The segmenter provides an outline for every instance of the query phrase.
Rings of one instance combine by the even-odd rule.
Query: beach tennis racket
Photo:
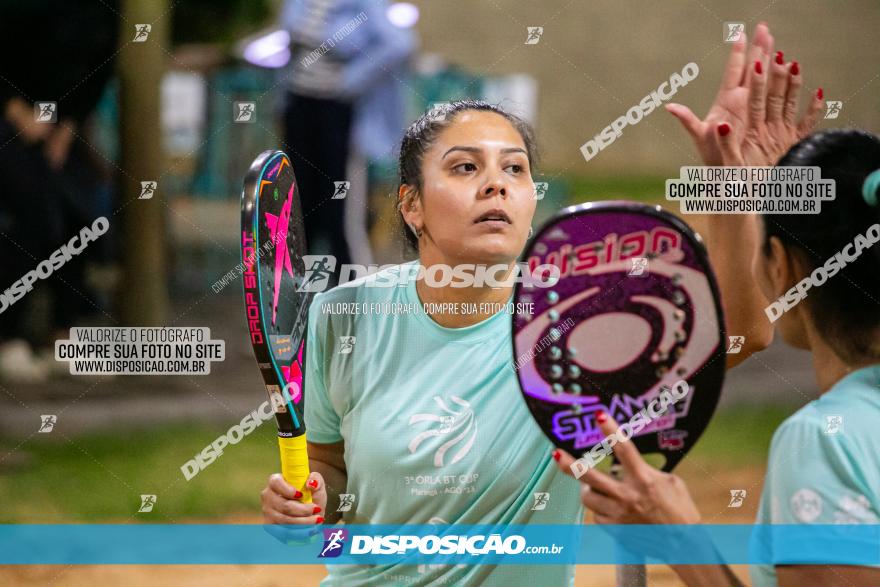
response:
[[[265,151],[256,158],[245,177],[242,195],[241,247],[245,304],[249,334],[257,362],[274,409],[277,422],[282,474],[285,480],[303,493],[302,501],[311,503],[311,493],[304,487],[309,471],[303,410],[303,364],[308,308],[313,294],[304,286],[305,272],[303,257],[306,249],[300,194],[288,156],[281,151]]]
[[[522,394],[536,422],[553,444],[578,458],[604,439],[594,416],[600,409],[623,424],[660,395],[661,390],[686,381],[689,392],[632,437],[640,453],[663,455],[662,470],[671,472],[704,432],[717,405],[725,373],[726,337],[718,287],[700,237],[685,223],[659,207],[627,202],[600,202],[568,207],[549,220],[526,245],[525,260],[538,279],[543,264],[559,268],[558,281],[548,287],[539,287],[534,278],[515,285],[515,304],[534,303],[532,314],[513,314],[513,347]]]

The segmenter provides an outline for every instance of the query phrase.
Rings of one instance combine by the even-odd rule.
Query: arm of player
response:
[[[683,480],[676,475],[654,469],[641,456],[634,444],[628,440],[618,440],[612,449],[623,468],[623,475],[618,479],[594,469],[589,469],[577,478],[581,483],[581,500],[585,507],[593,512],[596,523],[616,525],[627,524],[699,524],[700,515]],[[740,582],[725,564],[713,565],[670,565],[687,586],[742,586]],[[617,432],[618,426],[614,419],[601,413],[597,418],[602,434],[608,437]],[[574,477],[574,458],[561,449],[556,460],[560,469],[565,473]],[[708,557],[717,556],[711,543],[705,541],[699,544],[688,544],[688,550],[703,549]]]
[[[745,360],[753,353],[763,350],[771,344],[775,330],[763,311],[769,303],[752,275],[753,254],[760,254],[760,233],[759,220],[755,214],[741,215],[710,215],[707,221],[707,250],[720,288],[725,320],[725,329],[728,336],[743,336],[740,352],[727,354],[727,368],[731,369]]]
[[[782,52],[773,53],[774,39],[765,23],[758,23],[751,46],[747,50],[745,33],[733,44],[718,93],[705,119],[701,120],[687,107],[679,104],[670,104],[665,108],[678,118],[691,137],[705,166],[772,166],[799,140],[813,131],[823,104],[821,90],[817,90],[800,120],[796,121],[803,80],[801,66],[796,62],[785,62]],[[768,303],[755,280],[743,278],[751,275],[752,259],[760,247],[760,232],[756,215],[707,215],[707,246],[723,297],[728,335],[745,336],[740,353],[728,355],[728,369],[738,364],[755,352],[764,349],[772,342],[773,328],[763,312]]]

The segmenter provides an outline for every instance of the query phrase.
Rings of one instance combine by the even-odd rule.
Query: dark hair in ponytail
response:
[[[863,185],[867,176],[880,168],[880,138],[868,132],[857,130],[828,130],[811,135],[793,146],[779,162],[777,166],[817,166],[821,168],[821,178],[835,180],[836,200],[822,202],[820,214],[763,214],[765,233],[764,252],[768,254],[770,237],[776,237],[797,255],[810,272],[825,262],[874,225],[880,223],[880,207],[875,198],[863,196]],[[811,289],[805,301],[820,335],[845,359],[880,358],[880,242],[862,251],[861,255],[820,287]]]
[[[496,105],[490,104],[481,100],[463,99],[436,105],[411,124],[405,133],[400,146],[399,159],[399,185],[408,184],[413,186],[418,190],[422,190],[422,163],[424,154],[431,146],[440,132],[451,124],[460,112],[473,110],[494,112],[507,119],[522,137],[533,174],[537,156],[537,147],[532,128],[526,121]],[[418,239],[408,228],[403,220],[402,213],[398,210],[400,221],[400,228],[406,241],[414,250],[418,250]],[[397,197],[394,197],[396,207],[398,204]]]

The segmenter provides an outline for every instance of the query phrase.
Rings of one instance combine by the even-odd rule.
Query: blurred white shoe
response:
[[[0,379],[9,383],[33,384],[46,382],[49,378],[50,373],[47,365],[36,358],[29,344],[21,339],[14,339],[0,344]]]
[[[56,378],[70,377],[70,362],[66,361],[56,361],[54,349],[46,348],[42,348],[37,351],[34,359],[43,366],[51,377]]]

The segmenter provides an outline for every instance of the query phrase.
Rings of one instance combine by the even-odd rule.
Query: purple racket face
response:
[[[641,453],[662,453],[666,458],[663,470],[672,470],[701,435],[715,410],[724,378],[726,350],[724,324],[717,285],[699,236],[680,220],[658,207],[625,202],[601,202],[566,208],[546,224],[527,244],[525,258],[533,272],[540,265],[553,265],[560,271],[555,284],[518,283],[515,290],[516,304],[533,303],[533,313],[513,315],[513,343],[521,390],[533,417],[554,444],[579,457],[604,439],[594,417],[599,410],[611,415],[620,423],[644,420],[634,416],[644,408],[650,420],[644,427],[632,424],[634,442]],[[679,382],[686,381],[688,392],[655,418],[662,389],[686,389]]]

